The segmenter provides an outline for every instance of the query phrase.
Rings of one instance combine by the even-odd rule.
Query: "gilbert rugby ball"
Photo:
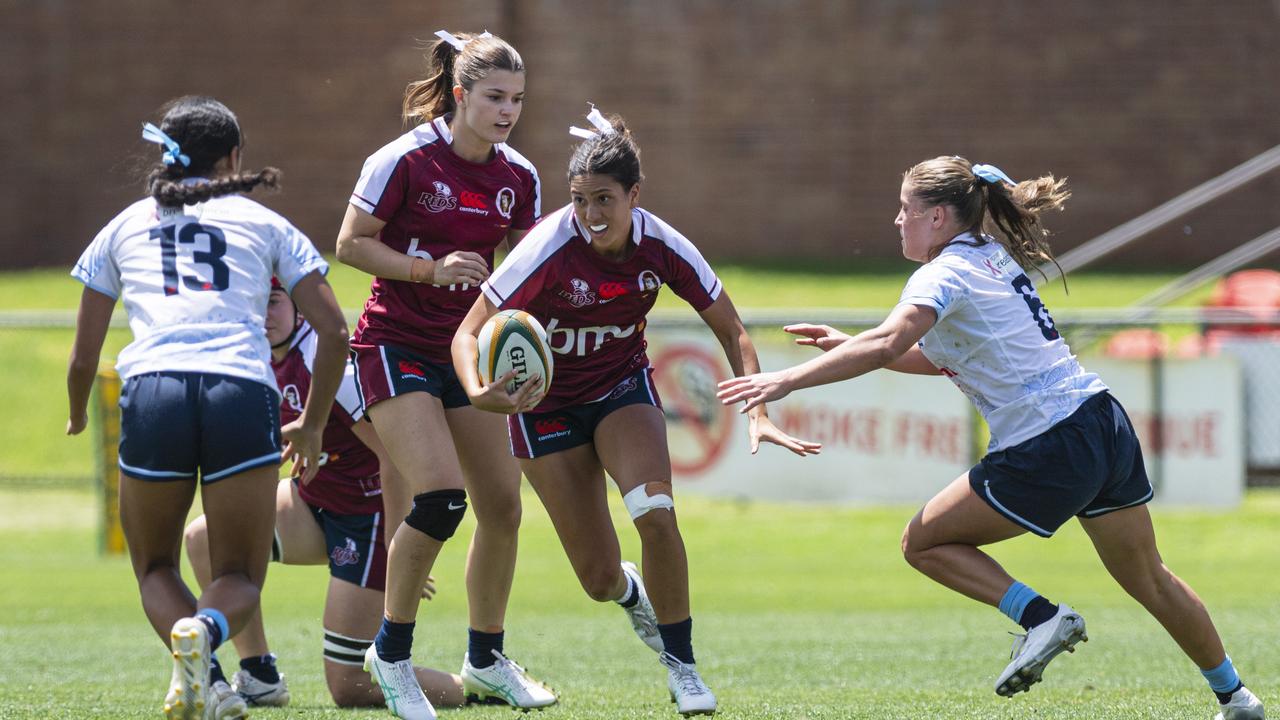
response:
[[[512,309],[500,311],[489,319],[481,329],[478,339],[478,371],[482,384],[487,385],[512,370],[516,371],[515,379],[507,384],[506,391],[513,393],[527,382],[531,376],[538,375],[541,379],[541,392],[545,394],[551,383],[553,371],[553,358],[549,347],[546,333],[539,321],[527,312]]]

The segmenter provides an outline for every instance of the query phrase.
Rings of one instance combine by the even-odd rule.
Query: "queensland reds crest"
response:
[[[511,217],[515,202],[515,193],[513,189],[509,187],[503,187],[497,194],[495,200],[496,207],[500,215],[505,218],[510,219]]]
[[[454,197],[452,190],[448,185],[440,181],[434,181],[433,185],[435,193],[422,192],[417,203],[427,208],[431,213],[438,213],[447,210],[455,209],[458,204],[458,198]]]
[[[360,554],[353,539],[348,536],[345,540],[345,547],[333,547],[330,557],[335,566],[354,565],[358,563],[360,559]]]
[[[282,394],[289,407],[295,411],[301,413],[303,409],[299,388],[294,384],[288,384],[282,390]]]
[[[570,283],[571,288],[571,292],[567,294],[562,291],[560,294],[567,299],[575,307],[581,308],[595,303],[597,298],[596,293],[590,290],[589,284],[584,280],[580,278],[573,278]]]

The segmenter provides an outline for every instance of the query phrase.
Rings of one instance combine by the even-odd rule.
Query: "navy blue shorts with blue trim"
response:
[[[162,481],[200,478],[206,484],[253,468],[280,464],[281,444],[278,396],[274,389],[258,381],[211,373],[157,372],[130,377],[123,384],[120,398],[121,422],[118,465],[125,474],[144,480]]]
[[[531,459],[593,442],[595,429],[607,415],[628,405],[647,404],[662,409],[661,401],[652,380],[652,368],[644,367],[633,372],[616,385],[605,397],[596,401],[564,407],[550,412],[527,412],[509,416],[508,421],[513,455],[518,458]]]
[[[1148,502],[1152,498],[1153,489],[1146,473],[1139,441],[1124,409],[1107,391],[1088,399],[1071,415],[1041,434],[1011,447],[989,454],[969,471],[971,489],[995,510],[1020,526],[1042,537],[1048,537],[1073,516],[1090,518]]]

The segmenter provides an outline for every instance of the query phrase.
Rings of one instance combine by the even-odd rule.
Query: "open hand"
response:
[[[749,426],[751,453],[756,455],[761,441],[766,441],[783,447],[800,456],[813,455],[819,454],[822,446],[818,443],[799,439],[789,435],[777,427],[767,416],[760,415],[751,417]]]
[[[825,352],[838,346],[852,337],[827,325],[818,325],[803,323],[784,326],[784,331],[799,336],[795,341],[797,345],[816,347]]]

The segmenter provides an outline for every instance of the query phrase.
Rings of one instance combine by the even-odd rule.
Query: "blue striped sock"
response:
[[[209,628],[211,650],[216,650],[230,634],[228,622],[224,614],[213,608],[206,608],[198,611],[194,618],[204,623]]]
[[[1017,623],[1021,623],[1023,614],[1028,604],[1040,595],[1023,583],[1015,581],[1008,589],[1000,601],[998,607],[1001,612]]]
[[[1241,681],[1230,657],[1228,655],[1219,666],[1209,670],[1201,670],[1202,674],[1208,682],[1212,690],[1216,693],[1232,693],[1241,686]]]

